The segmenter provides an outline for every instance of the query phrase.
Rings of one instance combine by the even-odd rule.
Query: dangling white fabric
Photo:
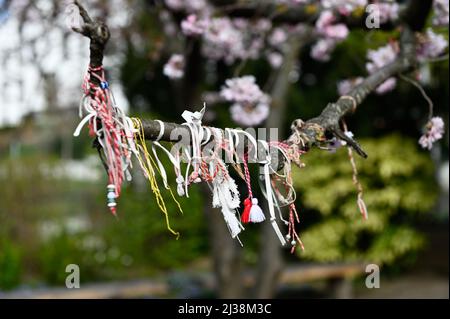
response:
[[[282,213],[280,205],[279,206],[278,201],[275,194],[272,189],[272,194],[274,205],[276,208],[277,209],[280,220],[286,225],[288,225],[288,221],[283,218]],[[265,181],[263,184],[259,179],[259,183],[261,191],[264,197],[267,201],[267,193],[265,189]]]
[[[233,239],[242,231],[243,227],[236,216],[235,211],[236,208],[239,207],[239,193],[236,185],[234,180],[229,176],[225,176],[222,174],[218,174],[212,182],[213,190],[213,202],[212,200],[213,207],[219,208],[220,206],[225,221]]]
[[[266,153],[264,164],[264,172],[265,184],[267,195],[267,200],[269,208],[270,220],[272,226],[276,234],[280,241],[283,246],[286,244],[286,241],[280,230],[278,225],[276,222],[273,199],[271,184],[270,179],[270,170],[271,160],[270,149],[267,142],[259,139],[259,141],[265,149]]]
[[[192,156],[186,147],[185,154],[188,160],[187,168],[185,175],[185,190],[184,190],[186,197],[189,197],[188,193],[189,179],[189,170],[192,165],[195,172],[199,172],[201,161],[201,145],[204,133],[202,125],[202,118],[205,111],[206,106],[205,104],[201,111],[192,112],[188,111],[183,111],[182,116],[186,122],[182,124],[188,127],[191,134],[191,138]],[[201,180],[197,177],[194,182],[198,182]]]

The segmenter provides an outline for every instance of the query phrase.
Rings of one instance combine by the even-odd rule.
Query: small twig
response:
[[[416,87],[420,92],[425,100],[427,101],[429,109],[429,120],[432,118],[433,114],[434,105],[432,101],[427,94],[421,85],[416,81],[408,77],[403,75],[404,74],[399,74],[399,77],[405,81],[408,82]]]
[[[449,59],[449,55],[448,53],[444,55],[439,57],[427,59],[425,62],[427,63],[431,63],[438,62],[447,61]]]

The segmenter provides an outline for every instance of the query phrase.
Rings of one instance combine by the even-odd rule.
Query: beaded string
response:
[[[108,202],[108,206],[113,214],[116,215],[116,198],[120,196],[125,171],[130,176],[127,170],[128,166],[131,166],[131,151],[135,151],[134,141],[131,127],[121,109],[116,106],[108,83],[105,78],[104,70],[102,66],[96,67],[89,66],[88,71],[85,75],[82,87],[84,94],[80,107],[80,116],[82,116],[82,105],[89,114],[80,122],[73,135],[78,136],[83,125],[88,121],[89,130],[90,136],[96,136],[99,143],[102,148],[104,156],[100,156],[107,171],[108,177],[107,196]],[[91,80],[92,77],[96,77],[100,84],[94,84]]]

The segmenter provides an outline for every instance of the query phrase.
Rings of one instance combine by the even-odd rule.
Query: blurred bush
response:
[[[20,248],[7,240],[3,239],[4,240],[0,240],[0,288],[10,289],[20,283],[21,277],[21,261]]]
[[[202,209],[202,199],[199,188],[193,187],[190,191],[190,198],[180,200],[185,214],[177,213],[177,208],[169,193],[160,186],[170,215],[171,227],[182,234],[179,240],[167,230],[164,216],[157,207],[154,196],[142,176],[136,176],[132,184],[126,185],[118,202],[118,217],[111,216],[105,204],[106,193],[103,169],[99,160],[97,169],[102,177],[100,180],[82,180],[63,173],[65,161],[46,155],[31,152],[21,157],[0,160],[0,184],[1,194],[0,217],[0,289],[9,289],[21,283],[36,285],[44,284],[63,285],[67,274],[64,270],[68,264],[77,264],[80,268],[80,277],[82,282],[101,280],[141,277],[161,271],[181,267],[207,253],[208,249]],[[169,179],[175,179],[168,170]],[[167,160],[161,156],[163,163]]]
[[[314,150],[304,156],[305,168],[296,170],[294,177],[300,203],[303,208],[300,213],[304,230],[299,231],[306,248],[298,253],[301,258],[326,262],[349,260],[364,260],[376,263],[389,265],[400,260],[407,260],[424,245],[424,238],[413,226],[419,214],[428,213],[433,206],[438,192],[433,173],[434,166],[428,153],[419,150],[416,141],[397,135],[392,135],[378,139],[361,139],[361,144],[370,156],[364,160],[354,154],[359,173],[359,179],[365,189],[364,198],[369,214],[368,220],[364,220],[360,214],[356,202],[356,188],[352,181],[352,170],[346,148],[341,148],[334,154],[319,150]]]

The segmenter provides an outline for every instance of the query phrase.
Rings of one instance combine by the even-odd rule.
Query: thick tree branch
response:
[[[269,19],[274,23],[297,24],[299,23],[314,24],[322,12],[327,9],[322,6],[320,1],[302,4],[296,3],[285,3],[281,4],[273,1],[248,0],[250,1],[229,1],[219,7],[218,11],[223,14],[231,17],[248,18],[262,17]],[[360,28],[367,29],[365,23],[368,13],[364,11],[359,10],[349,15],[343,15],[336,10],[334,11],[339,23],[344,23],[350,28]],[[405,20],[404,17],[409,14],[407,4],[399,4],[399,17],[393,21],[386,21],[380,25],[380,29],[387,30],[392,30]]]
[[[417,62],[415,56],[415,36],[413,32],[422,27],[431,7],[431,0],[410,0],[407,11],[410,15],[403,26],[401,41],[401,50],[397,59],[366,78],[363,82],[352,90],[348,95],[340,97],[336,102],[328,104],[319,116],[305,122],[296,119],[291,126],[293,133],[285,142],[292,145],[296,145],[301,149],[306,151],[313,146],[321,145],[326,139],[326,133],[330,133],[339,138],[345,140],[363,157],[367,156],[356,141],[344,134],[340,128],[340,120],[350,112],[354,112],[364,99],[382,83],[391,77],[410,70],[416,66]],[[91,66],[100,66],[102,63],[104,47],[109,38],[109,29],[104,23],[92,20],[79,2],[74,2],[79,8],[85,24],[81,29],[74,30],[90,38],[91,42],[90,48]],[[174,123],[164,123],[164,133],[161,140],[175,142],[179,141],[183,135],[187,137],[190,133],[187,127]],[[145,139],[154,140],[160,133],[160,124],[153,120],[143,120]]]

